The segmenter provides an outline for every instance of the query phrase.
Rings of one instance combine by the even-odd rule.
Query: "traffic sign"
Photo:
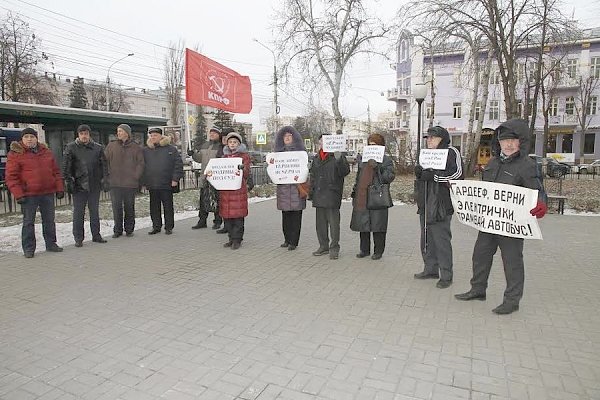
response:
[[[266,133],[257,133],[256,138],[256,144],[259,145],[266,145],[267,141],[266,140]]]

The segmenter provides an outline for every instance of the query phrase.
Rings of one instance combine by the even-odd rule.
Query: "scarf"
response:
[[[365,210],[367,201],[367,194],[368,186],[371,185],[375,175],[375,169],[368,164],[364,164],[364,166],[360,174],[356,192],[356,210]]]
[[[328,152],[324,152],[321,148],[319,151],[320,160],[325,161],[329,153]]]

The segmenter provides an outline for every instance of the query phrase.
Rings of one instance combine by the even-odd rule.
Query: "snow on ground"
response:
[[[22,224],[5,227],[0,228],[0,251],[5,252],[22,252],[21,241],[21,232]],[[72,233],[72,223],[56,223],[57,245],[62,246],[74,245],[74,241]],[[102,236],[108,239],[113,233],[113,220],[100,220],[100,231]],[[36,233],[37,247],[36,252],[45,251],[45,246],[43,238],[41,223],[36,223],[35,227]],[[153,225],[149,216],[136,218],[135,227],[136,231],[149,228]],[[190,211],[180,212],[175,214],[175,221],[197,217],[198,211]],[[89,220],[84,223],[85,238],[84,243],[91,241],[91,234],[89,226]],[[248,200],[249,203],[256,203],[273,199],[274,197],[265,198],[259,197],[253,197]],[[188,225],[184,226],[175,223],[175,230],[183,228],[189,229]],[[39,213],[35,221],[41,221]]]

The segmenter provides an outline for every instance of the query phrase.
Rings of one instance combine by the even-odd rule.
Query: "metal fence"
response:
[[[5,182],[0,181],[0,215],[20,212],[20,208],[6,186]],[[184,171],[184,177],[180,182],[180,186],[181,190],[198,189],[199,171],[188,169],[184,170]],[[266,166],[252,166],[251,171],[255,186],[256,185],[260,185],[267,184],[271,182],[266,171]],[[70,195],[66,195],[63,199],[55,199],[55,207],[71,205],[72,201]],[[100,199],[102,201],[110,201],[110,192],[101,192]]]

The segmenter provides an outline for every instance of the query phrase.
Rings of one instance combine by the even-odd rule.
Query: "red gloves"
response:
[[[547,211],[547,207],[545,203],[538,201],[536,207],[535,207],[529,211],[531,215],[537,217],[535,218],[540,218],[544,217]]]

